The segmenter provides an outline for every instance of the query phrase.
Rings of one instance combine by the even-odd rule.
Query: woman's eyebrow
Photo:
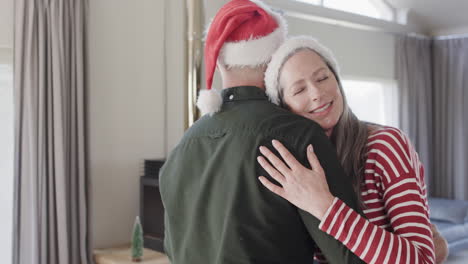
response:
[[[319,68],[312,73],[312,74],[307,77],[307,78],[314,77],[319,73],[322,71],[328,69],[325,67],[321,67]]]
[[[292,88],[299,84],[299,83],[304,82],[304,79],[300,79],[296,81],[291,85],[289,86],[292,87]]]
[[[317,75],[320,71],[325,70],[326,70],[326,67],[322,67],[320,68],[315,71],[314,72],[312,75],[313,76]]]

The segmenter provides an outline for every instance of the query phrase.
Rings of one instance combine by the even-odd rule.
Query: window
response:
[[[11,66],[9,65],[0,64],[0,147],[0,212],[2,212],[0,218],[0,244],[0,263],[9,263],[11,260],[12,243],[11,245],[12,235],[13,185],[13,141],[14,143],[13,131],[14,127],[13,122],[13,75]]]
[[[393,21],[395,20],[395,13],[394,8],[389,5],[383,0],[352,0],[354,1],[346,0],[295,0],[297,1],[304,2],[325,7],[339,10],[352,13],[384,20]]]
[[[383,125],[398,127],[398,109],[396,84],[391,81],[369,81],[350,79],[344,79],[342,82],[348,104],[352,110],[360,120],[367,121]]]

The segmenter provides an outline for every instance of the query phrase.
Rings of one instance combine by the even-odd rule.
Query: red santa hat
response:
[[[287,32],[287,27],[286,22],[281,15],[273,11],[265,4],[257,0],[231,0],[220,9],[210,24],[206,38],[204,54],[205,58],[205,66],[206,90],[200,92],[197,105],[203,114],[209,113],[212,114],[220,110],[222,100],[219,91],[213,90],[212,87],[213,78],[217,62],[229,67],[237,66],[238,67],[248,66],[253,67],[268,63],[273,53],[281,44],[285,40]]]

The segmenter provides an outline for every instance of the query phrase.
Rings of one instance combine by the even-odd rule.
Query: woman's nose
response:
[[[311,97],[313,101],[319,101],[321,97],[322,96],[320,90],[316,88],[318,87],[311,86],[309,89],[309,93],[310,99]]]

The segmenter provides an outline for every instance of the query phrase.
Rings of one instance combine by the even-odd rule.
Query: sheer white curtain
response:
[[[0,64],[0,150],[0,177],[1,181],[0,188],[0,210],[1,214],[0,221],[0,249],[0,263],[11,263],[12,255],[12,236],[13,188],[13,142],[14,142],[13,127],[13,73],[11,64]]]

